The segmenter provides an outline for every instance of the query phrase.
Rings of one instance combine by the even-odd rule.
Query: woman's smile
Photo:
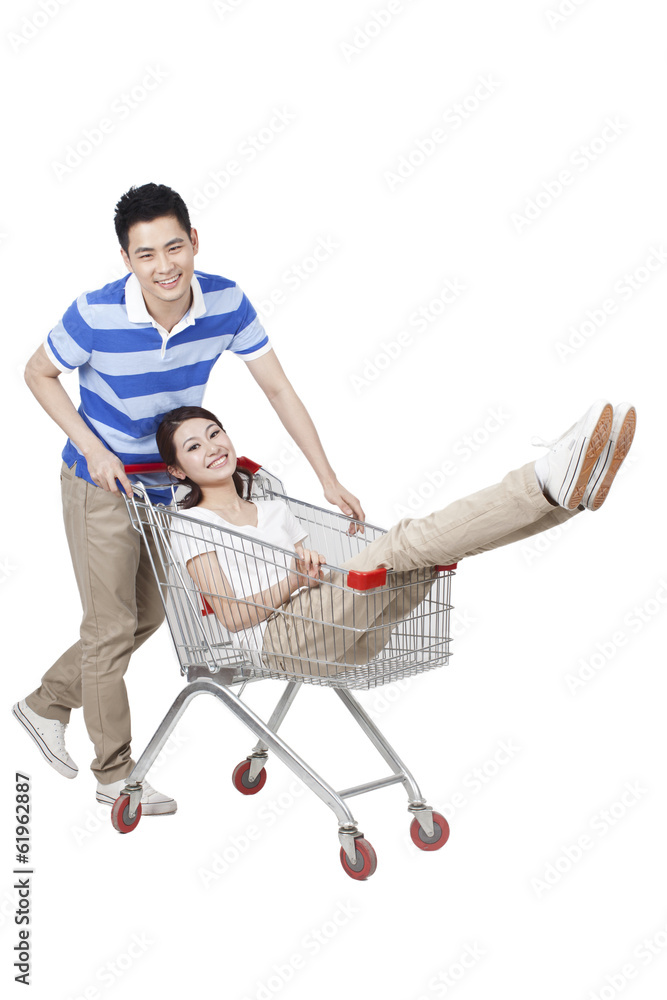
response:
[[[192,418],[183,422],[174,433],[175,452],[178,469],[177,478],[188,476],[196,483],[200,477],[210,487],[217,487],[231,478],[236,468],[236,453],[232,443],[222,428],[208,419],[202,418]],[[216,475],[209,478],[206,473],[225,472],[223,477]]]

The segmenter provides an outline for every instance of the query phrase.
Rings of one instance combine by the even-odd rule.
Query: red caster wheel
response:
[[[251,795],[256,793],[262,789],[268,776],[264,767],[257,777],[251,782],[248,774],[251,762],[248,758],[237,765],[233,772],[232,779],[235,788],[244,795]]]
[[[437,850],[444,846],[448,839],[450,834],[450,829],[447,821],[440,813],[434,812],[432,815],[434,827],[433,837],[429,837],[421,826],[417,818],[413,819],[410,829],[411,839],[420,850],[429,851]]]
[[[141,803],[139,805],[136,814],[133,820],[128,820],[128,815],[130,798],[129,794],[124,793],[117,798],[112,806],[111,815],[112,824],[117,831],[121,833],[128,833],[134,830],[139,823],[142,813]]]
[[[371,876],[375,871],[377,866],[377,859],[375,851],[370,842],[363,838],[359,837],[355,839],[356,857],[355,865],[352,865],[344,849],[341,846],[340,857],[342,866],[346,873],[352,878],[356,880],[365,880]]]

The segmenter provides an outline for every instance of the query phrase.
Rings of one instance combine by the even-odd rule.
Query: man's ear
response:
[[[120,251],[123,260],[128,271],[133,271],[130,261],[129,257],[125,250],[121,246]]]

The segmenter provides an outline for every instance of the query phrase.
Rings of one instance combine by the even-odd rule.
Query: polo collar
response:
[[[147,309],[140,284],[135,274],[131,272],[126,282],[125,289],[125,302],[129,321],[136,324],[159,326]],[[179,329],[192,324],[206,313],[206,306],[201,287],[195,274],[192,275],[191,286],[193,297],[191,307],[177,325]]]

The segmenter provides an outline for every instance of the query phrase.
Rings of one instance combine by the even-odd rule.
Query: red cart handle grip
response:
[[[140,463],[138,464],[125,465],[124,467],[126,474],[133,474],[148,473],[166,471],[166,465],[163,463]]]
[[[365,590],[383,586],[386,584],[387,572],[387,568],[377,568],[373,570],[365,571],[349,570],[347,576],[347,586],[356,590]]]
[[[347,577],[347,586],[356,590],[366,590],[384,586],[387,578],[387,568],[377,568],[369,571],[365,571],[349,570]],[[457,563],[445,566],[440,565],[434,567],[435,572],[454,571],[457,567]]]
[[[139,463],[124,466],[125,472],[128,474],[153,473],[166,471],[167,467],[165,463]],[[237,465],[246,470],[254,474],[261,468],[261,465],[244,456],[237,457]]]

